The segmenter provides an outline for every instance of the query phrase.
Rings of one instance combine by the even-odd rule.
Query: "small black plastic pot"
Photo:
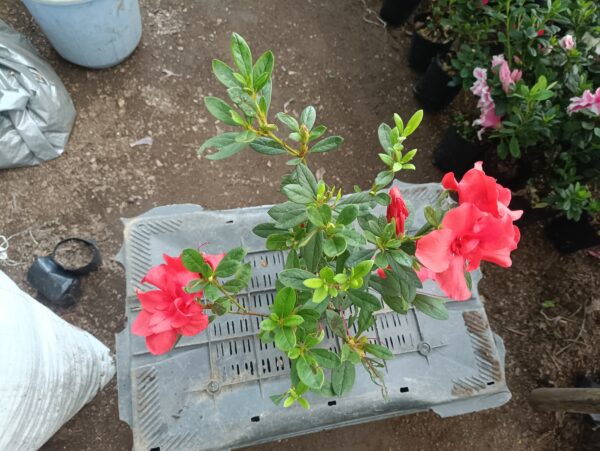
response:
[[[563,216],[555,218],[548,223],[545,228],[547,236],[558,251],[562,253],[570,253],[595,246],[600,245],[600,236],[597,230],[591,222],[590,216],[584,213],[581,217],[579,221],[570,220]]]
[[[410,49],[409,52],[409,66],[419,72],[425,72],[433,58],[438,54],[446,52],[450,49],[451,42],[437,42],[431,41],[421,35],[416,28],[412,36]],[[429,14],[425,13],[415,16],[415,23],[422,21],[426,21]]]
[[[440,56],[436,55],[431,61],[425,73],[417,82],[413,89],[415,97],[425,110],[430,111],[438,111],[448,106],[456,96],[460,90],[462,86],[448,86],[452,78],[443,68],[440,60]]]
[[[509,157],[503,160],[499,157],[495,147],[486,148],[484,160],[484,166],[486,174],[496,178],[499,184],[512,190],[517,191],[525,187],[533,172],[532,162],[524,157],[517,159]]]
[[[482,145],[478,142],[471,142],[462,137],[458,132],[455,126],[450,126],[447,130],[442,139],[436,148],[433,155],[433,164],[444,172],[454,172],[455,176],[460,179],[468,170],[473,168],[474,163],[481,160],[484,152]]]
[[[396,27],[401,25],[407,20],[417,7],[421,0],[384,0],[380,13],[380,18],[390,26]]]

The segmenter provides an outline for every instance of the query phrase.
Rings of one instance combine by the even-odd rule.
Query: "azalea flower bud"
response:
[[[391,199],[390,204],[387,209],[387,218],[388,224],[393,219],[395,220],[396,230],[396,235],[400,236],[404,234],[404,230],[405,222],[409,215],[408,209],[403,199],[399,189],[395,185],[389,192]]]

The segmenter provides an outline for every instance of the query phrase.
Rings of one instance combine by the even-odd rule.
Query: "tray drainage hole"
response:
[[[495,382],[494,381],[490,381],[488,382],[487,383],[488,386],[494,385]]]
[[[400,390],[401,393],[405,393],[409,392],[409,387],[401,387]]]
[[[153,447],[155,448],[151,448],[150,451],[160,451],[160,447]]]
[[[255,417],[251,417],[251,421],[254,422],[258,422],[260,421],[260,417],[258,416],[253,416]]]
[[[233,220],[229,220],[225,222],[228,224],[231,224],[235,222]]]
[[[328,404],[328,406],[334,406],[338,403],[334,400],[333,401],[329,401]]]

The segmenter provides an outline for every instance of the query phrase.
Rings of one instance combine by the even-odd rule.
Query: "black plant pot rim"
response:
[[[420,38],[429,42],[440,45],[447,45],[452,42],[452,38],[450,36],[446,40],[436,41],[438,40],[433,40],[422,34],[421,31],[426,28],[426,26],[419,28],[416,27],[417,22],[421,21],[431,15],[431,12],[424,12],[426,13],[421,13],[414,16],[413,21],[414,33],[419,35]]]

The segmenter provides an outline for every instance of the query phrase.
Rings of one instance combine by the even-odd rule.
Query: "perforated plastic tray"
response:
[[[362,368],[358,368],[355,386],[347,396],[333,400],[312,395],[310,413],[298,407],[285,409],[272,403],[268,396],[284,392],[289,386],[290,360],[272,345],[265,345],[258,338],[259,318],[232,315],[216,319],[206,332],[193,337],[184,337],[169,355],[153,356],[147,352],[143,338],[131,335],[130,328],[140,308],[134,291],[150,267],[162,262],[162,254],[178,255],[182,249],[207,242],[204,252],[222,252],[241,244],[250,250],[248,257],[254,271],[250,286],[238,296],[241,302],[255,311],[266,312],[273,301],[276,278],[284,263],[283,253],[264,251],[264,240],[251,233],[254,226],[269,220],[266,206],[224,211],[207,211],[195,205],[178,205],[157,208],[139,217],[125,221],[124,242],[118,258],[125,267],[127,288],[126,309],[128,325],[117,337],[117,360],[120,417],[132,427],[135,450],[187,450],[235,448],[307,433],[431,409],[441,416],[452,416],[499,406],[511,399],[504,377],[504,352],[501,340],[490,331],[484,309],[477,292],[478,272],[474,273],[473,297],[469,301],[449,303],[450,319],[437,321],[414,310],[403,316],[386,309],[378,313],[375,326],[368,332],[371,339],[385,345],[396,355],[387,363],[385,380],[388,392],[387,402]],[[413,228],[417,230],[424,222],[421,208],[435,200],[440,191],[438,184],[412,185],[395,182],[414,209]],[[339,350],[338,339],[328,332],[324,346]],[[441,294],[433,284],[426,284],[423,291]]]

